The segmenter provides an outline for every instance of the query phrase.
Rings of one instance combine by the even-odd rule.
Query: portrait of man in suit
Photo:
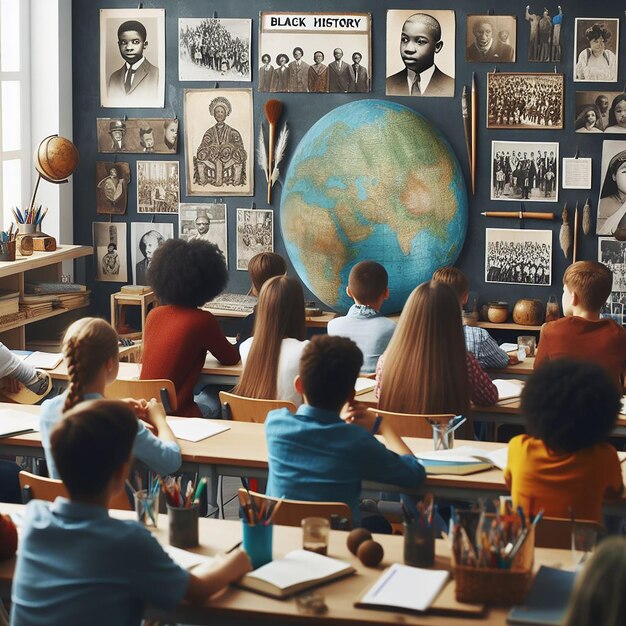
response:
[[[304,53],[301,47],[296,47],[293,51],[294,60],[288,64],[288,92],[308,92],[308,78],[310,65],[302,60]]]
[[[440,53],[444,47],[440,22],[432,15],[424,13],[414,13],[405,20],[402,26],[400,37],[400,55],[405,67],[400,71],[388,76],[386,80],[386,95],[399,96],[439,96],[452,97],[454,93],[454,79],[439,69],[435,62],[435,56]],[[388,54],[392,43],[388,41]],[[388,29],[388,38],[390,34]]]
[[[350,92],[363,93],[369,92],[369,76],[366,68],[361,65],[362,55],[358,52],[354,52],[352,55],[352,59],[353,63],[350,69],[350,85],[349,90]]]
[[[466,61],[473,62],[507,63],[515,61],[516,31],[516,16],[508,16],[472,15],[467,17],[466,28],[466,46],[465,57]]]
[[[334,48],[333,55],[335,60],[328,65],[329,75],[329,93],[335,93],[348,92],[350,85],[350,65],[343,61],[343,50],[340,48]]]

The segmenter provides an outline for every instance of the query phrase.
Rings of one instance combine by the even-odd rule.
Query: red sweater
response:
[[[238,363],[240,358],[237,348],[226,339],[216,319],[211,313],[193,308],[165,305],[153,309],[147,318],[143,340],[143,350],[141,379],[169,379],[174,383],[177,394],[177,415],[193,417],[201,416],[201,412],[193,399],[193,391],[205,362],[207,349],[224,365],[233,365]]]

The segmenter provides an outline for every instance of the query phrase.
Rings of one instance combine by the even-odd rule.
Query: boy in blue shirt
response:
[[[34,500],[26,506],[12,591],[11,623],[15,626],[39,626],[44,624],[106,626],[110,625],[139,626],[147,602],[163,610],[172,610],[184,599],[194,603],[202,603],[211,595],[251,569],[248,557],[241,550],[227,556],[217,567],[187,572],[172,561],[149,531],[134,521],[123,521],[109,517],[108,504],[122,490],[131,464],[131,453],[137,432],[137,418],[125,402],[96,400],[82,403],[67,413],[51,435],[52,450],[58,470],[70,495],[69,499],[59,497],[52,503]]]
[[[388,274],[384,267],[375,261],[363,261],[356,264],[351,270],[346,291],[348,296],[355,301],[345,317],[339,317],[332,320],[328,323],[328,334],[346,337],[354,341],[364,355],[363,373],[374,373],[378,359],[385,350],[392,336],[396,326],[394,322],[380,313],[383,302],[389,297],[388,280]]]
[[[345,502],[350,507],[355,528],[360,522],[359,501],[362,479],[413,488],[421,484],[425,478],[424,468],[389,423],[354,402],[354,385],[364,358],[355,343],[348,338],[316,335],[304,350],[300,362],[300,374],[295,380],[295,389],[303,396],[304,402],[294,415],[286,409],[272,410],[268,415],[265,426],[269,460],[267,495],[301,500]],[[384,437],[387,447],[373,436],[378,433]]]

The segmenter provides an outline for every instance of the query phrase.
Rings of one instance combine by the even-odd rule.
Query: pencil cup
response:
[[[12,241],[4,242],[0,242],[0,261],[15,261],[16,257],[16,241],[14,240]]]
[[[448,422],[441,422],[429,421],[429,422],[433,429],[433,443],[435,451],[451,449],[454,447],[454,430],[450,430]]]
[[[154,493],[150,493],[146,490],[139,490],[134,494],[135,504],[135,509],[138,521],[147,527],[157,528],[159,504],[159,492]]]
[[[19,228],[20,232],[26,235],[34,235],[34,236],[42,234],[41,224],[19,224]]]
[[[404,523],[404,560],[405,564],[416,567],[431,567],[434,565],[435,550],[435,530],[434,526],[426,527],[421,527],[414,524],[410,524]]]
[[[188,508],[171,507],[167,505],[169,525],[169,541],[170,545],[180,548],[188,548],[198,546],[199,506],[195,504]]]
[[[256,569],[272,561],[272,549],[273,527],[271,524],[267,525],[261,524],[251,525],[242,519],[243,531],[243,548],[250,558],[254,569]]]

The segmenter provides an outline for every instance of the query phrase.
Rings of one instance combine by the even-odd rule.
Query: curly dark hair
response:
[[[148,270],[148,282],[153,288],[161,304],[169,304],[187,307],[198,307],[213,299],[225,289],[228,281],[228,274],[223,253],[215,244],[200,240],[185,241],[181,239],[170,239],[161,245],[154,254]]]
[[[531,376],[522,393],[521,400],[521,412],[525,419],[527,434],[542,440],[548,448],[558,453],[573,453],[607,440],[617,420],[621,403],[621,394],[603,367],[594,363],[564,359],[546,362]]]

